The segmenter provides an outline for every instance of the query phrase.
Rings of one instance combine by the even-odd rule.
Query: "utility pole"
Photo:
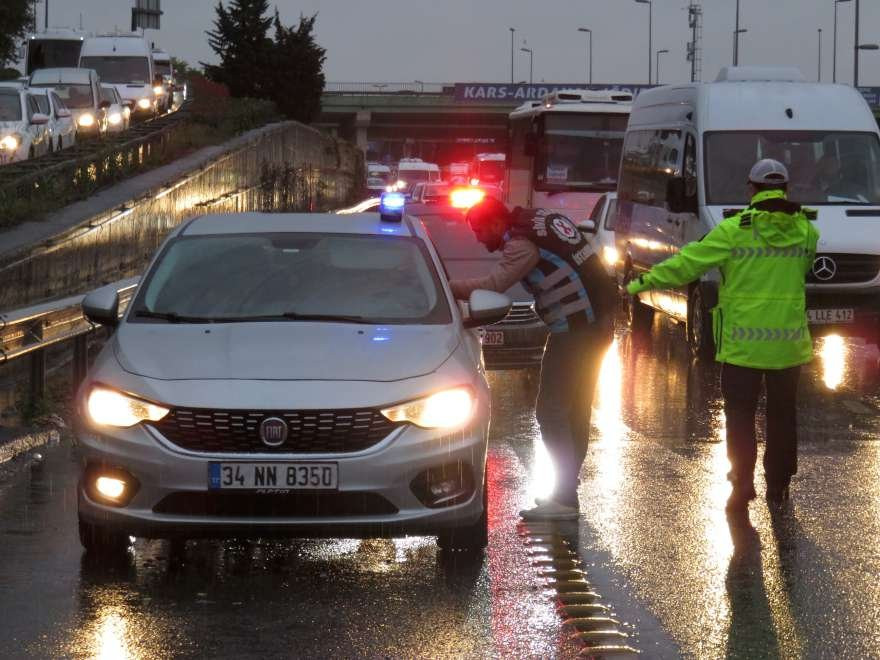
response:
[[[593,80],[593,34],[591,29],[587,28],[580,27],[577,31],[589,34],[589,39],[588,56],[589,60],[588,73],[588,84],[592,86]]]
[[[736,0],[736,13],[734,39],[733,60],[733,66],[738,66],[739,62],[739,45],[740,23],[740,0]]]
[[[838,5],[852,0],[834,0],[834,23],[833,46],[833,57],[832,78],[832,82],[836,82],[836,77],[837,47],[838,23]]]
[[[855,0],[855,21],[854,52],[854,86],[858,88],[859,74],[859,66],[860,32],[859,26],[860,16],[860,0]]]
[[[44,31],[48,31],[49,23],[49,0],[44,0],[45,2],[45,8],[44,27]]]
[[[533,50],[529,48],[523,47],[520,50],[529,54],[530,58],[530,66],[529,85],[533,84]]]
[[[660,55],[663,54],[669,53],[669,49],[664,49],[656,51],[656,65],[654,73],[655,79],[655,83],[659,85],[661,84],[660,79]]]
[[[702,28],[702,8],[697,0],[690,0],[690,4],[688,7],[689,26],[692,32],[692,39],[687,46],[686,58],[691,64],[691,82],[695,82],[701,78],[701,50]]]
[[[511,36],[510,61],[510,79],[512,85],[514,82],[514,40],[515,28],[510,27],[509,29]]]
[[[818,55],[817,78],[817,82],[821,82],[822,60],[822,29],[818,27]]]

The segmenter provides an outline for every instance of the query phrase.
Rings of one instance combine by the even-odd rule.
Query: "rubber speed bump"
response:
[[[566,617],[574,617],[591,616],[599,614],[604,615],[608,613],[609,607],[597,603],[586,603],[588,604],[565,605],[558,608],[559,612]]]
[[[627,634],[615,629],[604,629],[598,630],[580,631],[572,635],[570,639],[581,642],[588,646],[604,645],[613,642],[623,642],[629,638]]]
[[[598,660],[607,659],[630,658],[638,657],[640,652],[632,647],[620,645],[602,645],[596,646],[588,647],[578,655],[578,659],[587,659]]]

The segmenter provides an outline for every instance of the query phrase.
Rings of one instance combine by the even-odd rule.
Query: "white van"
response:
[[[144,37],[138,34],[125,34],[92,37],[85,39],[81,50],[79,66],[96,70],[102,82],[113,84],[117,89],[124,103],[130,107],[134,118],[148,118],[157,115],[159,104],[158,100],[164,92],[161,85],[156,85],[157,93],[154,89],[155,73],[151,50]]]
[[[807,279],[807,308],[813,332],[833,332],[876,339],[880,318],[880,136],[875,118],[860,93],[851,86],[807,83],[796,69],[743,67],[724,69],[714,83],[672,85],[641,92],[633,106],[625,139],[619,182],[616,233],[626,278],[631,278],[677,252],[686,243],[699,239],[728,216],[748,205],[747,175],[755,161],[769,157],[783,162],[790,172],[789,198],[816,211],[815,223],[821,234],[817,257]],[[633,324],[649,322],[655,308],[687,324],[687,338],[696,354],[711,355],[714,351],[709,310],[716,304],[719,274],[715,269],[698,282],[676,291],[646,292],[629,302]]]
[[[397,187],[407,194],[417,182],[438,182],[441,180],[440,169],[437,164],[425,162],[419,158],[404,158],[399,161],[397,169]]]

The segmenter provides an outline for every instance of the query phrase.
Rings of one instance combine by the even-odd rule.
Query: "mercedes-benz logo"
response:
[[[270,447],[277,447],[283,444],[287,440],[288,434],[288,425],[284,420],[276,417],[270,417],[263,420],[260,425],[259,430],[260,438],[264,444]]]
[[[822,255],[817,257],[813,262],[812,271],[817,280],[826,281],[833,279],[836,274],[837,268],[835,261],[830,257]]]

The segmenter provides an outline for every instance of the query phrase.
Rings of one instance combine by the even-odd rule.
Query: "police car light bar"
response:
[[[404,194],[397,192],[386,192],[381,195],[379,209],[380,215],[380,219],[384,221],[395,222],[401,222],[405,203],[405,198]]]

